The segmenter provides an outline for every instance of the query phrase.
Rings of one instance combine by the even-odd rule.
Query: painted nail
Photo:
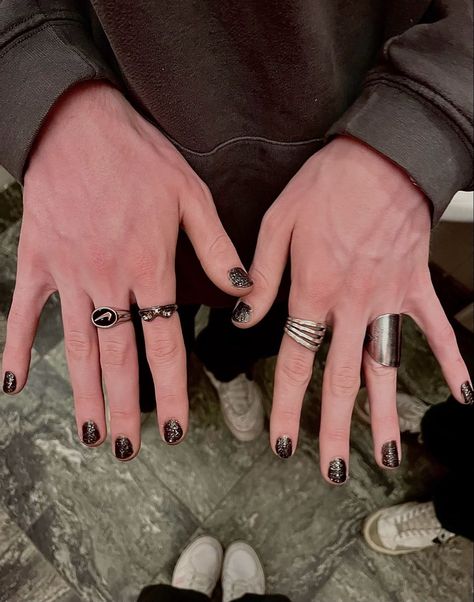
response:
[[[251,307],[247,304],[240,300],[232,312],[232,321],[239,323],[245,323],[249,321],[251,317]]]
[[[468,405],[472,405],[474,402],[474,392],[472,387],[469,381],[465,381],[461,386],[461,391],[464,401],[464,403]]]
[[[387,442],[382,445],[382,462],[383,466],[390,468],[395,468],[399,466],[400,462],[399,463],[398,449],[396,441],[392,440]]]
[[[275,449],[278,456],[283,459],[286,459],[292,456],[293,449],[292,446],[292,442],[291,438],[285,435],[286,436],[281,436],[277,439]]]
[[[170,419],[165,423],[164,428],[164,438],[167,444],[175,444],[179,442],[183,436],[183,431],[181,426],[178,421],[174,419]]]
[[[90,420],[85,422],[82,426],[82,440],[85,445],[93,445],[97,443],[101,438],[99,429],[96,423]]]
[[[252,286],[254,282],[250,278],[248,274],[244,269],[239,267],[235,267],[230,270],[228,274],[229,279],[233,286],[237,288],[246,288]]]
[[[10,394],[15,392],[17,384],[16,377],[14,373],[10,371],[6,371],[4,375],[3,386],[3,391]]]
[[[115,441],[115,455],[118,459],[122,460],[126,460],[132,456],[134,452],[133,447],[131,442],[128,438],[123,436],[119,436]]]
[[[347,477],[346,469],[346,465],[345,461],[341,458],[335,458],[330,461],[328,471],[328,477],[333,483],[337,484],[341,484],[345,482]]]

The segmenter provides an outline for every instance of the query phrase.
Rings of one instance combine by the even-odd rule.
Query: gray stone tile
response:
[[[269,592],[289,595],[293,602],[309,602],[318,587],[328,579],[358,535],[361,521],[365,513],[364,507],[351,493],[351,484],[341,488],[328,486],[319,474],[314,442],[303,434],[301,444],[295,456],[285,462],[274,456],[270,450],[257,462],[249,473],[237,483],[222,504],[203,524],[203,529],[216,536],[226,545],[237,539],[244,539],[254,546],[264,562]]]
[[[0,602],[58,602],[79,602],[79,597],[59,575],[53,567],[45,559],[29,539],[13,521],[0,505]]]
[[[148,421],[142,432],[142,447],[139,456],[152,473],[158,476],[192,511],[200,520],[204,520],[233,486],[252,466],[255,460],[268,446],[268,433],[264,432],[257,441],[249,443],[240,443],[234,438],[225,425],[215,391],[205,375],[195,366],[195,375],[191,374],[190,391],[190,428],[186,440],[178,446],[169,446],[161,442],[155,419]]]
[[[22,191],[21,187],[17,182],[7,187],[3,187],[1,184],[2,175],[0,171],[0,235],[12,224],[21,218],[22,214]]]

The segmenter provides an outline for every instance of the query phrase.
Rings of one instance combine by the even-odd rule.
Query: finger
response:
[[[147,359],[153,376],[157,408],[157,417],[160,433],[165,442],[172,445],[181,442],[188,430],[188,405],[186,361],[186,353],[178,313],[174,313],[170,318],[157,317],[152,321],[143,323]],[[134,291],[139,307],[142,308],[173,303],[175,298],[175,287],[170,277],[156,278],[163,286],[158,287],[152,292],[137,285]]]
[[[455,334],[452,327],[447,318],[432,286],[429,291],[417,305],[411,315],[425,334],[431,348],[441,367],[444,376],[454,398],[459,402],[465,404],[472,404],[474,400],[472,384],[466,365],[460,353]]]
[[[110,427],[113,450],[116,457],[122,461],[128,461],[137,455],[140,445],[140,417],[138,371],[138,362],[133,325],[131,321],[119,323],[108,329],[98,329],[98,335],[100,355],[100,362],[105,383],[110,414]],[[94,307],[110,306],[123,310],[128,310],[130,303],[128,294],[124,295],[110,293],[94,299]]]
[[[64,330],[66,357],[73,391],[78,435],[81,441],[86,445],[91,447],[100,445],[106,438],[106,424],[100,365],[99,346],[97,332],[91,321],[90,317],[93,307],[91,299],[83,292],[61,291],[61,307]]]
[[[253,283],[242,263],[234,246],[223,227],[208,189],[203,186],[203,194],[198,198],[189,200],[183,204],[182,213],[182,221],[184,229],[189,237],[203,268],[211,281],[223,291],[233,296],[246,294],[251,288]]]
[[[321,471],[325,479],[332,484],[341,484],[345,482],[348,476],[349,465],[350,431],[351,419],[355,398],[359,389],[363,342],[367,320],[364,316],[347,314],[342,317],[336,316],[334,326],[332,339],[323,378],[322,405],[320,431],[320,457]]]
[[[281,220],[280,213],[273,209],[266,213],[261,225],[253,262],[249,272],[254,284],[253,289],[246,295],[244,299],[237,302],[232,315],[233,324],[241,328],[245,328],[255,325],[265,316],[275,300],[286,265],[288,256],[292,229],[292,225],[287,216]]]
[[[397,368],[384,366],[376,362],[368,353],[364,351],[363,358],[363,365],[366,384],[369,400],[375,459],[381,468],[395,468],[399,466],[401,455],[400,435],[396,401]]]
[[[3,392],[10,394],[15,394],[20,392],[26,384],[31,358],[31,352],[35,337],[41,312],[48,298],[54,291],[52,287],[48,287],[34,278],[30,278],[19,269],[11,306],[8,316],[6,338],[2,362],[3,384]]]
[[[312,375],[315,353],[285,334],[282,340],[275,371],[275,382],[270,423],[270,435],[272,448],[276,454],[283,458],[289,457],[295,452],[298,440],[300,418],[303,400],[308,385]],[[310,310],[304,301],[306,297],[304,293],[297,285],[293,285],[290,292],[289,307],[290,315],[298,318],[321,322],[325,322],[325,315],[321,310]]]

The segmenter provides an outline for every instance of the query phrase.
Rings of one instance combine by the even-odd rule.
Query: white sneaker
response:
[[[264,416],[262,396],[262,392],[256,383],[248,379],[245,374],[241,374],[229,382],[221,382],[216,379],[213,374],[205,369],[206,374],[217,391],[219,397],[224,420],[228,428],[239,441],[246,442],[253,441],[262,433],[264,425]]]
[[[215,588],[220,576],[222,566],[223,552],[221,545],[215,538],[208,536],[201,536],[189,545],[186,548],[182,553],[175,567],[172,580],[172,585],[177,588],[194,590],[205,594],[210,597]]]
[[[225,552],[222,575],[223,602],[230,602],[238,599],[247,593],[258,594],[265,594],[265,577],[261,563],[255,551],[248,544],[238,541],[231,544]]]
[[[436,517],[434,506],[432,502],[421,503],[415,502],[408,502],[379,510],[368,516],[363,527],[363,534],[366,541],[371,548],[378,552],[391,555],[398,555],[418,551],[433,545],[444,543],[456,535],[444,529]]]
[[[420,433],[421,429],[421,422],[422,418],[429,406],[416,397],[403,393],[397,392],[396,398],[397,404],[397,409],[399,420],[400,432],[407,432],[415,434]],[[354,409],[355,414],[366,423],[370,424],[370,409],[367,388],[362,388],[357,396]]]

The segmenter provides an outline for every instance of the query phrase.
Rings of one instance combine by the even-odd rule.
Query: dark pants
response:
[[[143,589],[137,601],[138,602],[209,602],[210,599],[204,594],[195,591],[179,589],[166,585],[150,585]],[[237,601],[239,602],[290,602],[287,597],[280,595],[266,595],[246,594]]]
[[[179,312],[185,345],[188,353],[194,351],[207,369],[220,381],[227,382],[244,373],[250,374],[253,366],[257,360],[277,355],[283,332],[283,328],[287,315],[287,307],[284,303],[274,305],[262,321],[256,326],[246,330],[239,329],[232,324],[231,317],[232,309],[211,309],[208,324],[196,339],[194,332],[195,317],[199,309],[199,305],[180,307]],[[133,318],[136,334],[139,363],[140,393],[140,406],[143,413],[155,410],[155,397],[152,376],[147,362],[141,320],[133,310]]]
[[[447,474],[438,484],[435,488],[433,499],[437,518],[445,529],[474,541],[474,494],[472,486],[473,464],[474,406],[463,406],[451,398],[446,402],[433,406],[427,411],[422,420],[422,434],[424,443],[429,451],[447,468]]]

